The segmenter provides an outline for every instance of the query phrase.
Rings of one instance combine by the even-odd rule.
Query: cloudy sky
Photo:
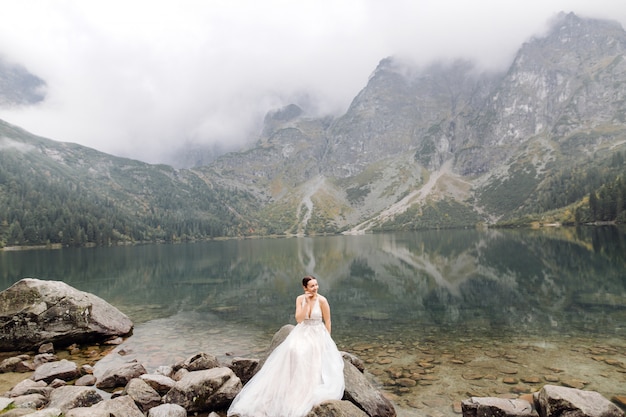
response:
[[[626,26],[626,2],[620,0],[242,0],[23,0],[3,2],[0,15],[0,56],[21,64],[48,83],[47,100],[32,108],[0,109],[0,118],[39,135],[61,141],[75,142],[109,153],[154,162],[162,161],[175,147],[185,143],[242,143],[256,137],[265,112],[293,102],[307,106],[310,113],[342,115],[382,58],[395,55],[422,65],[436,59],[455,57],[471,58],[484,67],[505,68],[523,41],[545,32],[548,23],[559,11],[574,12],[583,17],[611,18]]]

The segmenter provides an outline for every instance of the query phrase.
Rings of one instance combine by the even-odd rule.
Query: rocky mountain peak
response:
[[[45,98],[45,89],[46,83],[41,79],[31,73],[24,67],[7,61],[0,56],[0,107],[14,106],[35,104],[41,101]]]

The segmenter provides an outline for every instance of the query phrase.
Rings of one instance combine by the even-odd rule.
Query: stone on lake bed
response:
[[[541,379],[538,377],[533,376],[531,377],[525,377],[521,378],[521,381],[528,384],[537,384],[541,382]]]
[[[417,381],[414,380],[409,378],[400,378],[395,380],[395,383],[400,386],[405,387],[413,387],[417,385]]]
[[[466,374],[462,374],[463,379],[470,380],[479,380],[483,378],[484,376],[483,374],[477,373],[464,373]]]

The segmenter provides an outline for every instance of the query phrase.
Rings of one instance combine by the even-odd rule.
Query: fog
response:
[[[461,58],[472,59],[482,68],[505,69],[522,43],[545,32],[550,21],[558,12],[573,12],[582,17],[607,18],[626,23],[626,3],[621,0],[538,0],[516,1],[488,0],[360,0],[256,0],[86,1],[74,0],[54,1],[23,0],[3,3],[0,19],[0,54],[5,59],[22,65],[47,83],[46,100],[32,107],[0,108],[0,118],[44,137],[82,144],[108,153],[160,163],[172,150],[186,144],[224,144],[227,148],[255,140],[266,112],[296,102],[310,115],[343,114],[354,97],[361,90],[381,59],[392,55],[420,65],[440,59]]]

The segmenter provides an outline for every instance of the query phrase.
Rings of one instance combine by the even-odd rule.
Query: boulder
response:
[[[36,410],[41,408],[47,404],[47,399],[44,395],[37,393],[32,393],[34,394],[29,394],[13,398],[15,407],[20,408],[28,408]]]
[[[624,412],[614,404],[597,392],[552,385],[545,385],[539,392],[536,397],[536,402],[539,413],[542,417],[556,417],[560,416],[569,417],[624,417]]]
[[[0,413],[2,413],[7,407],[12,406],[13,402],[13,399],[5,397],[0,397]]]
[[[259,360],[257,359],[237,358],[233,358],[229,367],[240,379],[244,385],[250,380],[255,373],[257,368],[259,365]]]
[[[79,386],[91,386],[95,385],[97,381],[95,376],[91,374],[86,374],[77,379],[74,383],[74,385]]]
[[[88,407],[100,402],[104,399],[100,395],[93,387],[80,387],[69,385],[54,389],[50,394],[50,399],[48,405],[49,408],[59,408],[64,412],[77,407]]]
[[[219,367],[206,370],[189,372],[183,376],[163,398],[164,403],[178,404],[191,413],[227,408],[242,387],[241,382],[231,369],[226,367]]]
[[[305,417],[368,417],[367,413],[360,409],[354,404],[348,401],[331,400],[333,401],[327,401],[315,406]]]
[[[66,417],[110,417],[111,414],[106,410],[95,410],[91,407],[78,407],[68,411],[63,415]]]
[[[16,417],[27,416],[25,415],[31,416],[36,410],[25,408],[14,408],[7,411],[2,414],[2,417]]]
[[[8,393],[8,397],[16,397],[24,395],[32,394],[36,393],[48,396],[52,390],[44,381],[40,381],[36,382],[30,379],[25,379],[14,386]]]
[[[124,395],[113,399],[102,401],[90,407],[94,411],[94,415],[99,412],[104,411],[108,412],[111,416],[122,417],[144,417],[144,415],[135,403],[129,396]]]
[[[19,356],[10,357],[5,359],[0,362],[0,373],[15,372],[21,363],[30,359],[30,355],[24,354]]]
[[[344,360],[346,360],[351,363],[361,372],[365,372],[365,365],[363,361],[360,358],[353,354],[343,351],[341,353]]]
[[[139,377],[147,372],[143,365],[137,362],[129,362],[117,368],[108,369],[96,383],[96,387],[102,389],[108,389],[126,386],[131,379]]]
[[[47,408],[27,414],[26,415],[26,416],[31,417],[60,417],[64,416],[63,411],[57,408]]]
[[[344,372],[345,386],[344,399],[349,400],[363,410],[370,416],[385,417],[392,417],[396,416],[396,412],[391,402],[383,396],[381,392],[374,387],[363,373],[349,361],[344,359]]]
[[[69,381],[77,378],[81,375],[75,362],[64,359],[63,360],[45,363],[39,366],[35,371],[32,377],[34,381],[42,381],[49,383],[57,378],[65,381]]]
[[[198,353],[177,364],[173,367],[174,371],[178,371],[180,369],[185,369],[189,371],[193,371],[204,370],[214,368],[220,366],[219,362],[215,356],[204,353]]]
[[[171,378],[167,376],[158,374],[144,374],[139,377],[144,381],[151,387],[160,395],[165,395],[172,388],[173,388],[176,382]]]
[[[126,386],[122,395],[127,395],[132,398],[138,407],[144,412],[146,412],[152,408],[161,404],[161,397],[156,390],[155,390],[143,380],[139,378],[132,378]]]
[[[258,372],[262,367],[269,356],[277,346],[279,346],[285,339],[295,327],[294,325],[290,324],[286,324],[279,329],[274,335],[270,343],[270,347],[264,354],[260,360],[254,372]]]
[[[0,351],[20,351],[37,350],[42,344],[49,343],[65,345],[75,342],[99,341],[115,336],[127,335],[132,331],[133,325],[129,318],[114,307],[97,296],[78,290],[60,281],[48,281],[29,278],[24,278],[0,293],[0,324],[3,330],[0,334]]]
[[[473,397],[469,399],[462,401],[461,406],[462,412],[464,417],[481,417],[485,416],[502,417],[539,417],[532,404],[525,400],[521,399],[509,399],[493,397]]]
[[[156,407],[150,409],[148,413],[148,417],[187,417],[187,411],[182,407],[176,404],[163,404]]]

